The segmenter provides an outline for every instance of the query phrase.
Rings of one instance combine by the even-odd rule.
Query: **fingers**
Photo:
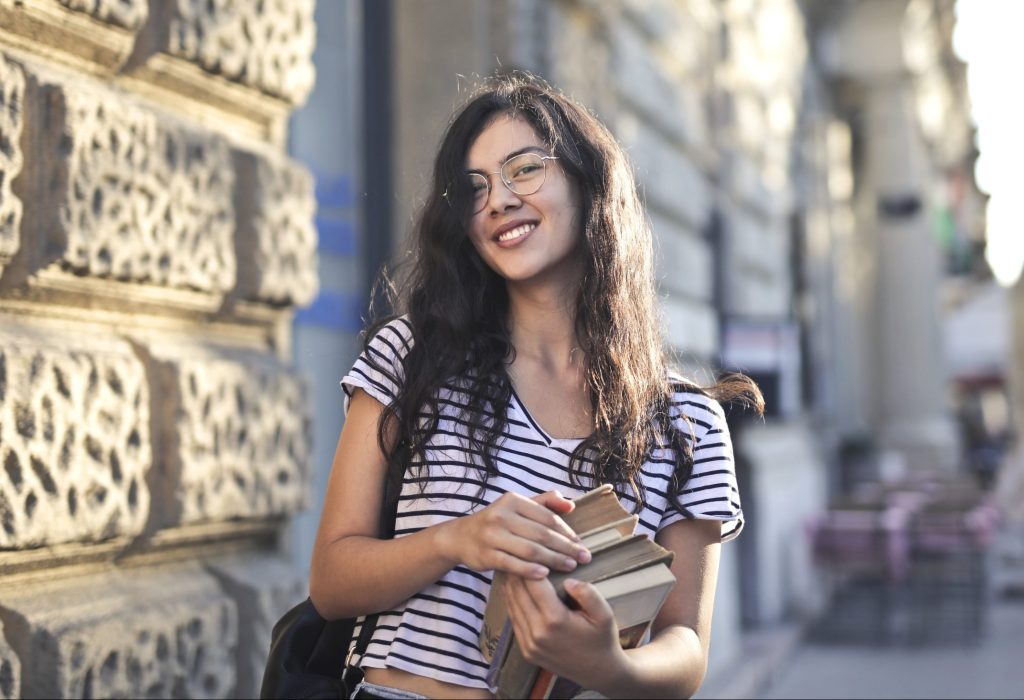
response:
[[[501,541],[498,547],[517,558],[562,571],[572,571],[578,563],[590,562],[590,553],[579,541],[578,537],[560,517],[536,500],[509,493],[497,500],[490,515],[500,529]],[[541,495],[551,498],[553,503],[563,498],[552,492]]]
[[[573,510],[575,506],[573,501],[564,497],[561,493],[555,490],[551,490],[534,497],[531,500],[557,513],[567,513]]]
[[[442,552],[451,552],[456,560],[478,570],[501,570],[531,579],[544,579],[551,570],[570,572],[579,564],[590,562],[590,552],[581,544],[578,537],[553,508],[568,512],[574,504],[553,490],[530,499],[511,492],[504,494],[487,507],[450,525],[439,546]]]
[[[515,576],[509,576],[505,583],[506,600],[517,639],[531,646],[534,641],[548,637],[559,629],[568,610],[559,598],[548,580],[530,580]]]
[[[580,543],[579,538],[559,516],[531,501],[523,501],[518,509],[522,519],[513,522],[510,531],[527,542],[533,551],[524,552],[523,556],[560,570],[570,571],[579,563],[590,562],[590,552]]]

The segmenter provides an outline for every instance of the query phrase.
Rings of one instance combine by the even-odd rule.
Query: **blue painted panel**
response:
[[[355,227],[351,221],[336,219],[324,216],[317,216],[316,223],[319,238],[318,247],[319,251],[346,257],[354,256],[357,252],[357,243]]]
[[[316,200],[322,206],[345,207],[353,206],[355,200],[353,191],[352,178],[348,174],[335,172],[326,172],[314,171],[316,186]]]
[[[364,302],[360,295],[324,290],[319,295],[312,304],[296,313],[295,320],[296,324],[307,325],[314,325],[349,332],[358,332],[363,329],[361,315],[364,306]]]

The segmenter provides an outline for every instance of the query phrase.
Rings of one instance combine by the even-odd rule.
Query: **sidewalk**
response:
[[[697,696],[703,700],[758,698],[769,700],[788,698],[1024,698],[1024,596],[992,596],[984,638],[976,645],[951,644],[927,647],[820,644],[806,641],[797,627],[788,627],[757,635],[748,639],[746,659],[736,671],[710,680]]]

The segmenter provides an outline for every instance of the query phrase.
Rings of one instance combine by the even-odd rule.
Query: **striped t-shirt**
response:
[[[465,394],[453,386],[439,391],[440,422],[426,449],[430,479],[424,490],[420,478],[406,476],[400,495],[395,524],[395,537],[405,536],[434,525],[481,509],[509,490],[530,497],[556,488],[569,499],[583,494],[568,479],[569,457],[580,440],[553,438],[536,423],[513,391],[507,413],[508,423],[495,455],[500,474],[489,479],[483,492],[476,467],[481,461],[458,437],[467,433],[460,407],[466,405]],[[395,608],[381,612],[365,655],[352,661],[363,668],[393,668],[463,686],[486,688],[486,665],[479,648],[479,637],[493,572],[473,570],[461,565]],[[679,391],[673,396],[671,412],[684,434],[693,441],[694,469],[679,498],[694,518],[722,520],[722,541],[734,538],[742,527],[742,513],[735,478],[731,442],[722,409],[716,401],[697,393]],[[381,328],[341,382],[347,398],[359,387],[386,406],[393,402],[403,378],[402,360],[412,345],[412,326],[406,317],[400,317]],[[637,531],[652,537],[665,526],[684,518],[670,503],[667,491],[674,464],[668,452],[653,451],[641,471],[647,502],[639,514]],[[624,506],[632,512],[636,503],[631,494],[620,494]],[[376,371],[367,360],[367,352],[387,371]]]

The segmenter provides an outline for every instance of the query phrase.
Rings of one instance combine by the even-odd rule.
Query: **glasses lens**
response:
[[[474,213],[479,212],[486,204],[489,192],[489,183],[487,178],[483,175],[479,173],[469,173],[468,180],[469,195],[472,199]]]
[[[525,153],[508,160],[501,168],[501,177],[510,189],[517,194],[526,195],[533,194],[539,190],[545,179],[545,161],[536,153]]]

